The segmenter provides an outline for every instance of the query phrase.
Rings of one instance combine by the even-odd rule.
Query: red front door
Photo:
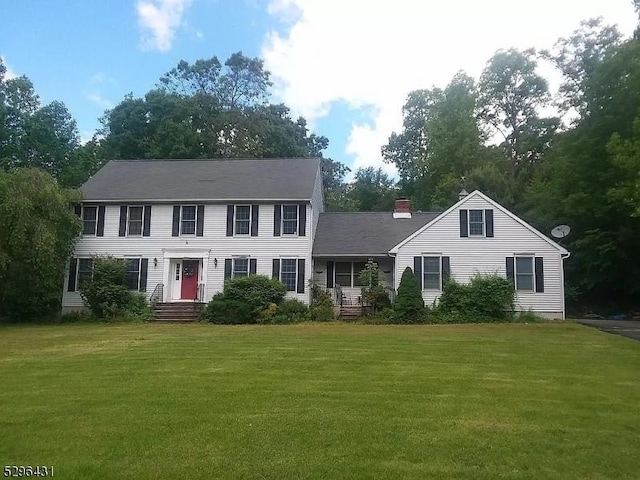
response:
[[[199,260],[184,260],[182,270],[181,293],[181,299],[187,299],[191,300],[196,299],[199,274],[198,270],[199,264]]]

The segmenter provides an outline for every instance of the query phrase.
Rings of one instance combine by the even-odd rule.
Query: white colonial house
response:
[[[477,273],[497,273],[513,280],[517,293],[517,308],[554,318],[564,318],[563,259],[570,255],[565,249],[477,190],[442,213],[412,213],[408,200],[397,200],[395,212],[357,212],[323,213],[322,167],[318,159],[229,159],[220,160],[112,160],[82,186],[84,202],[75,209],[84,225],[68,270],[62,302],[64,312],[84,306],[77,286],[92,274],[92,256],[107,255],[130,259],[128,279],[131,288],[145,293],[154,304],[203,303],[222,290],[225,279],[258,273],[281,279],[291,298],[310,301],[309,280],[331,290],[336,303],[359,304],[360,288],[358,274],[369,258],[378,263],[383,283],[393,294],[406,267],[410,266],[418,277],[426,304],[436,303],[447,277],[464,283]]]

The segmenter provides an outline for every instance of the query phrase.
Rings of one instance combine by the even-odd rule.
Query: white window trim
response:
[[[141,262],[142,258],[141,256],[128,256],[123,258],[128,261],[133,260],[137,260],[138,262],[138,269],[137,288],[135,289],[130,289],[130,291],[140,291],[141,267],[142,268]],[[128,268],[127,270],[127,276],[128,274]]]
[[[479,209],[468,209],[467,221],[468,235],[470,237],[474,237],[478,238],[482,237],[486,237],[486,213],[484,209]],[[482,214],[482,234],[471,234],[471,211],[480,211]],[[475,224],[480,222],[472,222]]]
[[[298,267],[298,258],[296,257],[282,257],[284,258],[280,258],[279,280],[284,284],[283,279],[282,281],[283,267],[282,269],[283,264],[283,260],[292,260],[294,261],[295,269],[295,279],[294,286],[293,290],[287,290],[287,292],[290,292],[297,293],[298,279],[299,274]]]
[[[514,285],[516,293],[536,293],[536,283],[535,260],[535,256],[528,254],[518,254],[514,256]],[[519,258],[528,258],[531,262],[531,274],[527,273],[522,273],[519,275],[531,275],[532,281],[531,283],[532,287],[531,289],[518,289],[518,282],[517,259]]]
[[[231,277],[229,278],[240,278],[245,276],[243,274],[241,277],[237,277],[235,273],[236,271],[236,262],[239,260],[246,260],[247,262],[247,276],[251,275],[250,271],[251,267],[250,262],[251,258],[248,256],[233,256],[232,259]]]
[[[362,263],[366,266],[367,262],[341,261],[336,261],[335,264],[340,263],[351,263],[351,277],[350,286],[340,286],[346,288],[360,288],[364,286],[359,285],[355,285],[355,279],[356,281],[355,273],[356,275],[355,267],[355,263]],[[338,285],[336,281],[336,277],[337,269],[334,264],[333,278],[334,276],[333,281],[334,285]]]
[[[144,228],[144,216],[145,212],[144,210],[144,206],[140,205],[127,205],[127,213],[126,232],[126,236],[139,237],[143,236]],[[130,210],[132,208],[141,208],[142,212],[141,225],[140,234],[130,234],[130,222],[131,221]]]
[[[421,255],[422,261],[422,277],[421,281],[422,285],[422,291],[442,291],[442,277],[443,273],[442,262],[442,254],[426,253]],[[437,289],[433,288],[426,288],[425,283],[424,277],[426,272],[425,267],[425,257],[435,258],[439,258],[439,286]]]
[[[93,276],[93,269],[94,271],[93,259],[92,257],[88,257],[84,256],[82,257],[75,257],[76,259],[76,268],[74,273],[75,277],[75,292],[79,292],[79,286],[80,288],[79,280],[80,264],[80,260],[91,260],[91,279]]]
[[[300,218],[300,210],[299,212],[300,205],[296,204],[282,204],[281,221],[281,235],[293,237],[294,236],[299,236],[300,228],[299,222]],[[296,219],[295,217],[296,225],[296,229],[295,233],[285,233],[284,228],[284,221],[285,223],[284,214],[284,206],[296,206]],[[286,221],[292,221],[291,219]]]
[[[180,205],[180,215],[179,232],[180,236],[185,236],[189,237],[196,236],[197,231],[198,219],[198,210],[197,205],[189,204]],[[183,209],[186,207],[194,207],[195,211],[194,230],[193,234],[188,233],[183,233],[182,229],[183,225]]]
[[[253,209],[252,205],[243,204],[234,205],[233,224],[233,236],[246,237],[251,236],[251,228]],[[249,207],[248,231],[246,234],[242,233],[237,233],[236,229],[237,213],[237,207]]]
[[[81,208],[81,218],[83,223],[82,230],[82,235],[85,236],[97,236],[98,218],[98,211],[99,209],[97,205],[82,205]],[[85,211],[86,208],[90,208],[95,209],[95,224],[94,229],[92,233],[85,233],[84,230],[84,225],[85,221],[84,217]]]

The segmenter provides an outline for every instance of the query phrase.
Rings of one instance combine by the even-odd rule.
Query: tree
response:
[[[0,171],[0,317],[5,316],[15,321],[22,321],[49,313],[58,307],[66,265],[72,253],[75,239],[80,234],[80,221],[70,208],[71,201],[79,201],[79,193],[62,190],[48,173],[35,169],[23,169],[17,168],[8,173]]]
[[[97,318],[111,318],[125,313],[133,300],[133,295],[127,284],[128,259],[105,256],[93,258],[93,277],[81,283],[79,287],[83,300]]]
[[[541,160],[544,153],[548,148],[559,123],[558,118],[539,118],[537,111],[551,101],[547,81],[536,73],[535,51],[531,50],[521,52],[514,49],[504,51],[500,50],[489,61],[481,76],[479,86],[478,108],[479,116],[486,128],[489,136],[497,135],[504,141],[500,144],[512,166],[512,171],[514,178]]]
[[[394,182],[388,175],[383,172],[381,168],[368,167],[356,170],[354,182],[349,187],[347,196],[354,201],[357,211],[389,211],[393,210],[396,196],[396,191],[394,187]]]
[[[424,308],[424,303],[420,289],[415,275],[409,266],[403,272],[393,307],[394,311],[394,318],[401,323],[417,323]]]

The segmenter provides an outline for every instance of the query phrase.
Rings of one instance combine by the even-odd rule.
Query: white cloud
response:
[[[629,0],[562,0],[540,0],[536,2],[516,2],[512,0],[450,0],[441,2],[405,0],[371,2],[354,0],[271,0],[268,12],[288,26],[285,35],[272,31],[268,35],[263,46],[262,56],[273,75],[277,96],[291,107],[295,114],[303,115],[311,122],[328,114],[332,103],[342,101],[353,107],[374,107],[368,124],[352,124],[346,152],[355,155],[354,167],[381,166],[391,173],[394,168],[382,164],[380,149],[386,143],[391,132],[401,129],[401,109],[409,90],[445,85],[460,68],[477,78],[488,60],[499,48],[549,48],[560,37],[569,35],[583,19],[603,16],[606,22],[619,24],[625,34],[632,33],[637,18]]]
[[[143,35],[139,46],[143,51],[156,50],[164,52],[170,50],[175,34],[176,29],[181,25],[184,12],[191,0],[137,0],[136,5],[136,10],[138,17],[138,23],[143,31]]]
[[[114,106],[113,102],[108,99],[104,97],[98,92],[90,92],[85,94],[85,98],[104,109],[110,109]]]
[[[4,65],[6,69],[6,71],[3,77],[7,80],[15,78],[19,77],[18,76],[18,74],[8,65],[4,56],[0,55],[0,59]]]

